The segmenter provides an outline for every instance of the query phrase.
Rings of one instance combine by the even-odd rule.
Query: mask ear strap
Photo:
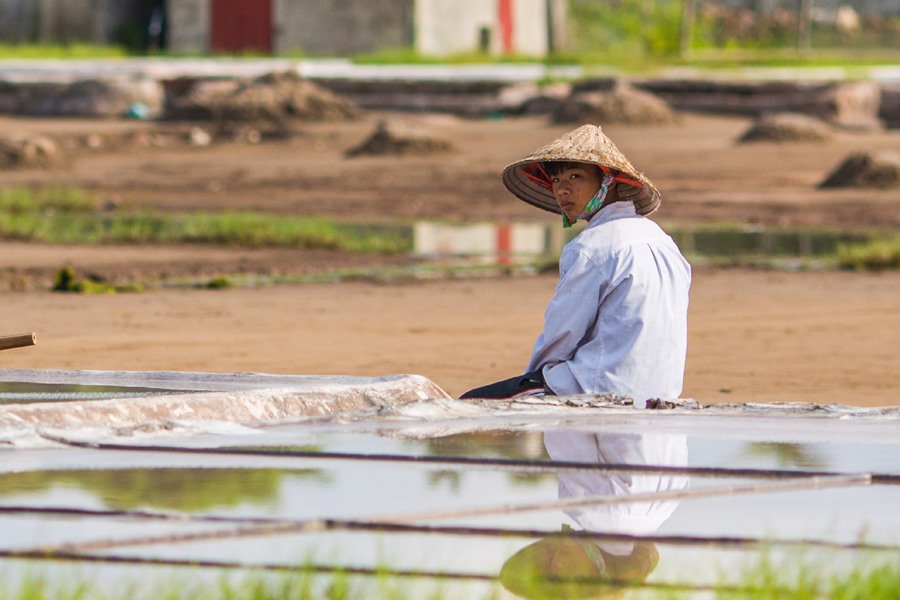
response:
[[[589,219],[600,210],[604,206],[610,187],[615,179],[613,175],[608,169],[604,169],[604,174],[601,185],[595,195],[590,199],[576,219],[570,220],[564,212],[562,213],[563,221],[563,227],[566,228],[570,227],[580,219]]]

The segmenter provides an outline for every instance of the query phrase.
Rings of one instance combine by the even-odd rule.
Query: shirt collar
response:
[[[594,215],[588,223],[586,229],[596,226],[600,224],[623,218],[635,217],[639,216],[636,211],[633,202],[618,201],[604,207]]]

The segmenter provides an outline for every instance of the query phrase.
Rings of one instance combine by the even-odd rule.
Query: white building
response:
[[[415,4],[415,48],[421,54],[427,56],[442,56],[480,51],[495,55],[511,54],[541,57],[559,48],[564,38],[566,6],[564,1],[556,0],[417,0]]]

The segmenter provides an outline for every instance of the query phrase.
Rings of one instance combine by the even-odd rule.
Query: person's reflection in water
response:
[[[527,598],[622,598],[628,589],[614,582],[643,583],[658,564],[659,556],[656,546],[650,542],[623,540],[593,540],[559,536],[545,538],[523,548],[505,562],[500,573],[500,581],[509,592]],[[633,464],[667,466],[688,466],[686,437],[682,435],[654,434],[597,434],[571,431],[545,432],[544,444],[553,461],[610,464]],[[661,500],[577,507],[564,511],[583,530],[592,532],[649,535],[656,531],[677,507],[677,500]],[[688,489],[688,476],[615,472],[609,473],[564,471],[559,473],[559,499],[564,500],[592,496],[621,496]],[[563,524],[563,531],[571,531],[570,526]]]

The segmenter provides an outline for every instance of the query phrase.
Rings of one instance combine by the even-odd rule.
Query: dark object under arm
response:
[[[461,395],[460,399],[478,398],[487,399],[504,399],[527,393],[541,393],[553,395],[553,391],[546,386],[542,372],[538,370],[472,389]]]

